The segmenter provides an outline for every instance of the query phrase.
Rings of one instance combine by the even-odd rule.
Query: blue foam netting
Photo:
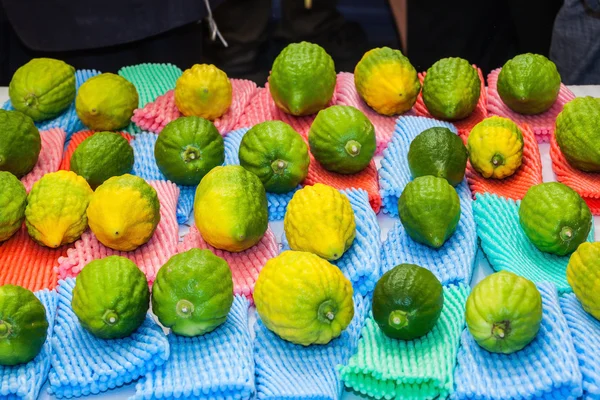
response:
[[[66,133],[66,141],[67,143],[72,134],[81,130],[87,129],[80,120],[77,115],[75,108],[75,101],[61,114],[53,119],[37,122],[36,125],[39,130],[47,130],[53,128],[58,128],[63,129]],[[76,70],[76,82],[77,90],[87,79],[100,74],[100,72],[95,70]],[[6,110],[14,110],[11,104],[10,99],[1,107]]]
[[[600,354],[600,322],[589,314],[584,310],[574,294],[566,294],[560,298],[560,305],[570,330],[583,379],[583,394],[585,399],[596,400],[600,399],[600,357],[597,356]]]
[[[490,194],[478,194],[473,206],[475,219],[477,226],[477,233],[481,240],[481,246],[485,253],[492,268],[497,271],[502,270],[507,270],[522,276],[535,282],[551,282],[556,285],[559,293],[571,292],[572,290],[566,279],[566,269],[570,256],[559,256],[542,252],[531,243],[520,226],[518,211],[520,202]],[[593,241],[594,233],[592,229],[588,238],[589,241]]]
[[[51,339],[53,332],[54,321],[56,316],[57,300],[56,292],[45,289],[34,293],[46,309],[46,314],[49,326],[48,331],[48,336],[39,354],[31,361],[25,364],[13,366],[0,366],[0,398],[7,399],[23,399],[32,400],[37,398],[41,388],[45,382],[50,369]]]
[[[169,357],[169,343],[162,330],[149,314],[144,322],[131,336],[121,339],[106,340],[97,338],[83,328],[79,322],[71,307],[72,292],[76,279],[70,278],[59,282],[58,291],[58,308],[54,334],[52,338],[52,354],[51,358],[52,368],[49,375],[50,386],[49,393],[59,398],[79,397],[102,392],[131,382],[164,363]]]
[[[341,258],[331,262],[340,268],[343,273],[351,282],[355,292],[364,296],[372,292],[381,274],[381,268],[380,257],[381,249],[380,228],[375,214],[369,203],[367,192],[361,189],[348,189],[342,191],[349,199],[355,215],[356,231],[356,236],[352,245]],[[284,231],[282,238],[282,250],[291,250]]]
[[[300,184],[297,188],[287,193],[280,194],[274,193],[267,193],[269,216],[269,220],[272,221],[283,220],[289,202],[297,190],[301,188]],[[225,165],[239,165],[240,163],[238,153],[242,138],[249,128],[242,128],[231,132],[224,138],[225,152]]]
[[[226,322],[214,331],[202,336],[188,338],[172,334],[168,336],[171,352],[169,360],[160,367],[146,374],[136,386],[136,394],[132,399],[136,400],[165,399],[249,399],[254,392],[254,365],[252,343],[248,325],[248,314],[249,302],[244,296],[236,296]]]
[[[304,346],[285,341],[267,329],[259,319],[256,324],[255,354],[257,399],[283,399],[292,400],[296,399],[331,400],[336,400],[340,398],[343,386],[340,380],[339,368],[346,363],[356,349],[361,330],[371,306],[371,299],[358,294],[354,296],[355,314],[353,319],[345,331],[337,338],[325,345],[318,345]]]
[[[143,132],[135,136],[134,140],[131,141],[131,145],[134,151],[134,165],[131,173],[138,176],[148,181],[155,180],[167,181],[167,179],[158,168],[154,154],[154,148],[158,135],[151,133]],[[178,185],[180,192],[176,213],[178,223],[183,224],[188,220],[193,209],[196,186],[188,186]]]
[[[535,339],[525,348],[511,355],[491,353],[480,347],[475,341],[467,329],[462,334],[457,366],[455,370],[455,389],[454,398],[459,399],[542,399],[575,399],[582,395],[582,377],[578,364],[575,350],[565,317],[561,311],[556,287],[549,283],[541,283],[537,285],[542,297],[543,317],[540,329]]]

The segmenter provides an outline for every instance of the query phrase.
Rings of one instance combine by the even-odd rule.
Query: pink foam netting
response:
[[[66,134],[64,130],[57,128],[52,128],[45,131],[40,131],[41,143],[41,149],[38,160],[32,171],[25,175],[21,180],[27,191],[30,191],[34,183],[38,181],[42,176],[48,173],[55,172],[59,169],[62,160],[64,144]]]
[[[178,237],[178,226],[176,216],[176,210],[179,193],[179,189],[175,184],[165,181],[150,181],[150,185],[155,188],[161,205],[160,210],[161,219],[153,236],[148,243],[131,252],[123,252],[110,249],[101,244],[91,231],[86,231],[79,240],[74,243],[74,247],[67,251],[67,256],[59,258],[57,271],[59,279],[76,276],[84,266],[94,259],[99,259],[113,255],[117,255],[129,258],[144,272],[150,284],[152,284],[160,267],[177,251]]]

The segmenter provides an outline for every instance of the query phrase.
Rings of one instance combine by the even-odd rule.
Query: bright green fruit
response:
[[[571,255],[567,268],[567,280],[572,288],[577,298],[583,306],[584,310],[600,321],[600,242],[585,242],[579,246],[575,252]]]
[[[407,233],[415,241],[439,249],[455,231],[460,218],[460,202],[457,192],[445,179],[432,176],[417,177],[406,186],[398,202],[398,206],[400,219]]]
[[[25,210],[27,203],[27,194],[24,185],[13,174],[4,171],[0,171],[0,242],[7,240],[21,227],[25,217]]]
[[[122,135],[111,132],[97,132],[83,141],[76,149],[71,157],[70,166],[71,170],[86,179],[91,187],[95,188],[111,177],[118,176],[129,173],[133,167],[134,161],[134,152],[128,141]]]
[[[53,118],[63,112],[75,99],[76,89],[75,69],[71,66],[62,61],[49,58],[35,58],[19,68],[14,74],[9,86],[9,96],[13,107],[27,115],[35,121],[39,121]]]
[[[501,271],[488,276],[476,285],[467,299],[466,308],[466,320],[469,331],[475,340],[481,347],[490,352],[509,354],[521,350],[535,338],[539,330],[542,318],[542,300],[540,292],[531,281],[507,271]]]
[[[124,257],[116,256],[110,256],[102,259],[92,261],[84,267],[76,279],[76,283],[73,291],[72,308],[84,328],[97,337],[104,339],[124,338],[131,335],[144,321],[149,307],[150,293],[144,273],[130,260]]]
[[[478,74],[476,70],[467,60],[459,58],[445,58],[438,61],[428,70],[423,82],[423,100],[430,114],[435,117],[446,120],[459,120],[465,118],[471,114],[476,107],[480,96],[481,86],[481,82]]]
[[[45,307],[32,292],[19,286],[9,285],[0,286],[0,365],[15,365],[29,362],[35,358],[41,350],[47,336],[48,325]]]
[[[280,121],[267,121],[254,126],[243,136],[239,150],[239,157],[241,166],[258,176],[268,192],[279,193],[286,193],[297,187],[307,176],[309,163],[308,147],[302,137],[289,125]]]
[[[336,74],[333,59],[321,46],[307,42],[289,44],[277,57],[274,62],[269,79],[269,87],[271,95],[276,105],[287,113],[298,116],[313,114],[326,107],[332,98],[336,82]]]
[[[430,175],[446,179],[452,186],[456,186],[462,182],[465,174],[467,158],[467,150],[463,142],[458,135],[455,134],[447,128],[439,127],[434,127],[421,132],[410,144],[408,155],[408,162],[413,178]]]
[[[600,99],[589,97],[576,98],[565,105],[562,111],[557,117],[555,134],[557,142],[563,154],[567,160],[573,167],[583,171],[594,172],[600,172],[600,131],[598,128],[600,125]]]
[[[497,89],[502,101],[513,111],[524,114],[537,114],[548,110],[557,99],[560,88],[561,78],[554,63],[542,55],[528,53],[517,56],[505,63],[498,76]]]
[[[124,78],[118,75],[110,73],[104,73],[93,77],[84,82],[79,89],[76,98],[76,112],[82,122],[88,127],[93,130],[102,131],[111,131],[126,127],[129,123],[134,111],[138,106],[138,94],[135,86]]]
[[[20,178],[28,173],[33,169],[37,162],[41,148],[41,140],[38,129],[34,124],[32,119],[23,113],[16,111],[7,111],[0,109],[0,171],[8,171]]]
[[[369,165],[376,149],[375,131],[372,123],[361,111],[351,106],[336,105],[320,111],[311,126],[308,138],[311,152],[317,161],[326,169],[330,171],[345,174],[353,174],[361,171]]]
[[[373,294],[372,311],[374,319],[384,334],[394,339],[411,340],[423,336],[433,329],[439,318],[442,311],[444,300],[442,286],[439,280],[429,270],[413,264],[400,264],[384,274],[377,283]]]
[[[154,152],[157,165],[166,178],[177,184],[184,185],[197,185],[210,170],[224,162],[224,140],[212,122],[203,118],[195,116],[181,117],[167,124],[161,132],[156,142]]]
[[[519,212],[520,224],[529,240],[541,251],[563,256],[571,253],[582,243],[586,241],[592,225],[592,215],[589,208],[583,199],[573,190],[564,184],[556,182],[548,182],[531,187],[521,201]]]
[[[226,261],[215,255],[209,250],[203,250],[195,248],[172,257],[162,266],[157,275],[152,290],[152,310],[164,327],[171,328],[175,334],[189,337],[201,335],[210,332],[225,322],[233,301],[233,285],[232,274]]]

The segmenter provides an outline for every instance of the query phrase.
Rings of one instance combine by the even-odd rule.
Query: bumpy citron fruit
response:
[[[313,253],[327,260],[338,260],[352,244],[355,238],[356,232],[355,216],[348,198],[332,187],[320,183],[313,186],[307,186],[296,192],[289,203],[284,219],[284,230],[291,249]]]
[[[7,111],[0,109],[0,171],[8,171],[20,178],[28,173],[33,169],[37,162],[41,148],[41,140],[39,132],[32,119],[23,113],[16,111]]]
[[[22,66],[15,72],[9,86],[9,95],[13,108],[29,116],[35,121],[39,121],[54,118],[65,110],[75,99],[76,89],[75,69],[71,66],[62,61],[49,58],[35,58]]]
[[[370,50],[365,53],[355,68],[354,79],[357,91],[363,100],[378,113],[385,115],[401,114],[411,109],[415,102],[420,91],[421,87],[416,71],[408,59],[398,50],[385,47]]]
[[[150,240],[160,220],[160,205],[156,191],[142,178],[128,174],[110,178],[96,189],[91,199],[87,212],[90,228],[100,242],[111,249],[123,251],[132,251]]]
[[[88,127],[93,130],[102,131],[110,131],[126,127],[129,123],[134,111],[138,106],[139,99],[137,91],[134,85],[121,76],[110,73],[104,73],[93,77],[84,82],[79,89],[76,99],[76,112],[82,122]]]
[[[600,242],[589,243],[589,241],[581,244],[571,256],[567,268],[567,280],[584,309],[587,312],[600,321]]]
[[[55,248],[65,244],[71,243],[78,239],[88,226],[88,219],[85,214],[93,192],[85,179],[70,171],[59,171],[44,175],[39,181],[34,184],[28,196],[28,202],[25,212],[27,229],[32,239],[45,246]]]
[[[27,195],[26,190],[22,182],[17,179],[13,174],[4,171],[0,171],[0,242],[7,240],[21,227],[25,217],[25,210],[27,203]]]
[[[486,119],[474,126],[469,135],[467,145],[469,153],[469,157],[472,167],[485,178],[503,179],[514,174],[522,164],[523,146],[524,148],[523,136],[519,127],[509,119],[495,116]]]
[[[181,76],[177,80],[174,94],[175,98],[175,103],[180,112],[186,116],[198,116],[209,120],[213,120],[223,115],[228,109],[232,101],[232,86],[230,80],[224,72],[213,65],[201,64],[196,64],[189,69],[185,70]]]
[[[285,251],[278,256],[267,261],[260,273],[255,286],[254,299],[259,316],[266,327],[283,339],[298,344],[306,346],[313,344],[326,344],[341,334],[347,327],[354,316],[353,291],[351,283],[336,266],[311,253],[292,251]]]

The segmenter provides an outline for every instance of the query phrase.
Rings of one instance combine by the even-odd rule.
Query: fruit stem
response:
[[[109,325],[114,325],[118,323],[119,321],[119,317],[117,313],[113,310],[106,310],[102,318],[105,323]]]
[[[7,337],[11,334],[12,330],[12,326],[8,323],[4,321],[0,320],[0,339],[3,339]]]
[[[570,241],[573,237],[573,231],[571,227],[565,226],[561,229],[560,236],[561,240],[566,241]]]
[[[37,105],[37,98],[35,94],[31,93],[32,94],[28,94],[25,99],[25,104],[29,107],[36,105]]]
[[[199,150],[195,147],[191,146],[187,146],[184,151],[182,155],[184,162],[190,162],[201,158],[201,154]]]
[[[346,152],[351,156],[354,157],[360,154],[361,146],[361,145],[358,141],[352,140],[350,140],[346,143],[345,148]]]
[[[401,329],[407,325],[408,323],[407,313],[405,311],[399,310],[395,310],[390,313],[388,320],[389,325],[393,328],[398,330]]]
[[[510,330],[510,322],[508,321],[500,321],[502,322],[495,323],[493,324],[491,334],[496,338],[501,340],[504,339],[509,334]]]
[[[182,299],[177,302],[176,307],[176,311],[179,316],[183,318],[189,318],[192,314],[194,310],[194,305],[190,301],[183,299]]]
[[[323,322],[331,323],[335,319],[337,308],[336,310],[335,303],[331,300],[327,300],[320,304],[317,315],[319,319]]]
[[[493,166],[496,167],[503,165],[504,165],[504,157],[499,154],[495,154],[492,158],[491,163],[492,161]]]
[[[280,159],[276,159],[271,163],[271,167],[274,173],[280,175],[284,173],[286,168],[287,168],[288,163],[284,160]]]

